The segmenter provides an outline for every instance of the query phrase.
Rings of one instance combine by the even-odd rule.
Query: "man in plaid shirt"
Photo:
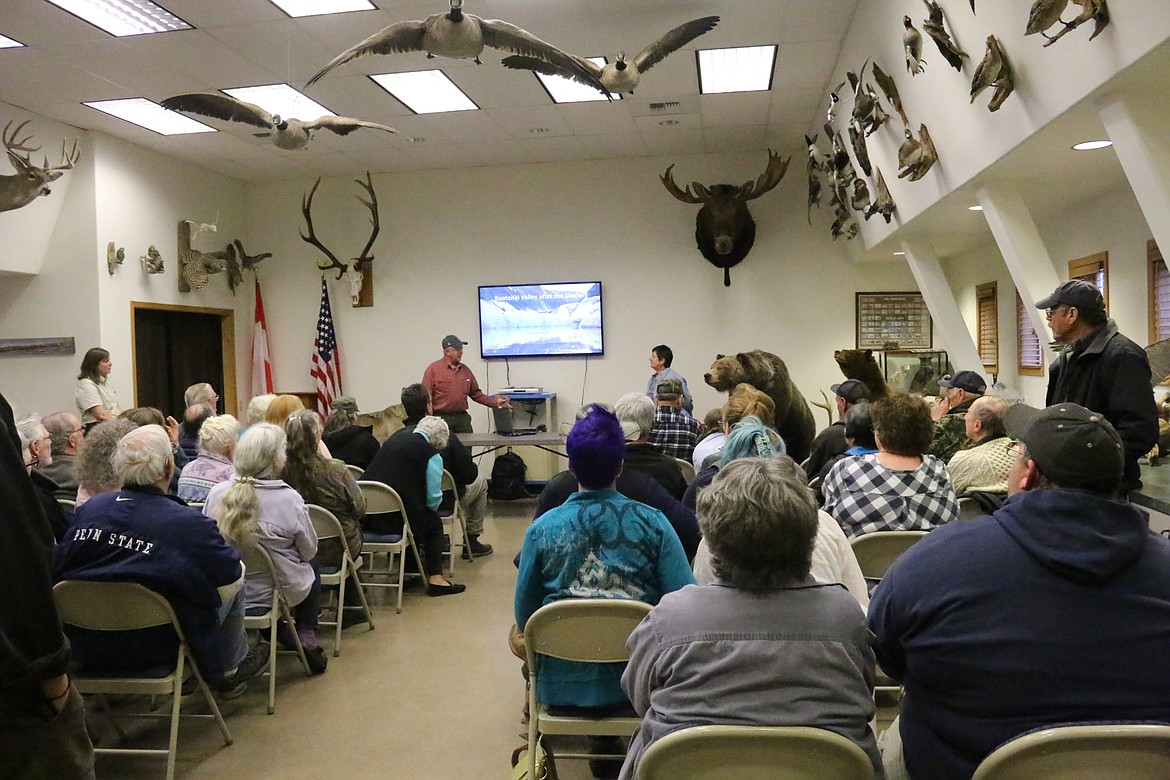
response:
[[[677,379],[664,379],[658,383],[656,413],[653,428],[648,438],[649,442],[657,447],[664,453],[674,458],[690,461],[696,444],[702,431],[702,425],[683,408],[683,384]]]

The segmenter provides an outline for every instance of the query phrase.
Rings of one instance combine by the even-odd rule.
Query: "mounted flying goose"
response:
[[[619,53],[614,62],[601,66],[586,59],[572,55],[574,60],[585,68],[611,92],[632,94],[640,81],[641,75],[669,55],[715,27],[720,20],[720,16],[709,16],[687,22],[674,28],[639,53],[631,62],[627,62],[624,52]],[[548,61],[520,55],[512,55],[503,59],[502,64],[509,68],[535,71],[547,75],[557,75],[594,86],[593,82],[583,80],[572,72],[566,72]]]
[[[384,125],[346,117],[323,116],[311,121],[305,121],[273,115],[256,105],[227,95],[211,93],[190,93],[171,97],[160,102],[164,108],[207,116],[227,121],[236,121],[265,129],[256,137],[270,137],[274,145],[281,149],[292,150],[304,148],[310,141],[315,130],[326,129],[339,135],[346,135],[360,128],[376,129],[401,135],[411,141],[416,140],[395,129]]]
[[[307,82],[306,87],[310,86],[336,67],[359,57],[376,54],[381,55],[425,50],[428,57],[444,57],[456,59],[472,59],[479,65],[479,57],[485,46],[554,64],[564,73],[570,73],[609,96],[609,92],[591,72],[570,55],[516,26],[500,20],[488,20],[462,12],[463,0],[449,0],[450,10],[445,13],[434,14],[422,20],[400,22],[389,26],[339,54]]]

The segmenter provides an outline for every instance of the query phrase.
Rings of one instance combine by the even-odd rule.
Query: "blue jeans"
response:
[[[247,654],[249,648],[247,636],[244,629],[245,605],[245,589],[241,587],[232,599],[221,604],[218,611],[218,626],[215,633],[220,651],[221,667],[226,672],[235,669]]]

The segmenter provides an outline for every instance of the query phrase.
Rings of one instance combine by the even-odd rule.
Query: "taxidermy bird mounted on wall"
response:
[[[929,17],[923,21],[923,28],[933,40],[942,55],[953,68],[962,71],[962,59],[968,57],[952,39],[945,27],[943,10],[939,4],[933,0],[924,0],[928,10]]]
[[[324,116],[308,121],[274,115],[255,105],[224,94],[206,93],[191,93],[171,97],[160,102],[164,108],[216,118],[226,121],[239,121],[265,130],[254,134],[258,137],[269,137],[274,145],[285,150],[305,149],[317,129],[326,129],[338,135],[346,135],[360,128],[375,129],[401,135],[411,141],[416,140],[395,129],[384,125],[346,117]]]
[[[46,156],[42,167],[35,166],[30,159],[32,153],[40,150],[40,146],[29,146],[32,135],[17,139],[22,130],[32,120],[25,120],[12,129],[12,121],[8,122],[0,136],[10,162],[16,171],[16,175],[0,175],[0,212],[18,209],[29,204],[39,196],[50,194],[49,183],[59,178],[66,171],[72,169],[80,157],[76,140],[68,153],[63,140],[60,165],[50,167]]]
[[[598,89],[609,97],[610,93],[597,77],[575,58],[517,26],[498,20],[488,20],[462,12],[463,0],[449,0],[450,11],[431,15],[423,20],[400,22],[389,26],[342,52],[311,78],[305,86],[310,86],[336,67],[362,56],[425,51],[428,57],[444,57],[456,59],[472,59],[479,65],[479,56],[485,47],[543,60],[557,66],[562,75],[568,75]]]
[[[357,307],[373,307],[372,275],[372,264],[374,257],[370,251],[380,231],[380,224],[377,199],[368,170],[365,181],[353,180],[369,194],[369,201],[357,195],[358,200],[370,211],[372,230],[366,243],[358,257],[352,258],[353,273],[350,278],[352,306]],[[328,258],[328,262],[318,261],[317,266],[322,271],[338,269],[338,281],[346,274],[351,266],[340,262],[336,255],[316,237],[311,215],[312,200],[321,181],[319,177],[307,195],[302,197],[302,210],[308,233],[300,233],[302,240],[314,246]]]
[[[1031,7],[1026,29],[1025,35],[1042,34],[1046,39],[1045,47],[1050,46],[1065,35],[1092,19],[1096,23],[1089,40],[1093,40],[1111,22],[1106,0],[1071,0],[1075,4],[1081,7],[1081,13],[1070,22],[1064,22],[1061,17],[1070,0],[1036,0]],[[1062,25],[1062,29],[1054,36],[1049,36],[1045,31],[1058,23]]]
[[[247,255],[240,241],[237,239],[227,246],[223,254],[226,267],[229,287],[234,294],[237,287],[241,285],[243,281],[242,271],[247,270],[254,270],[258,263],[272,256],[271,252],[252,256]]]
[[[747,208],[748,201],[759,197],[777,186],[786,172],[790,158],[783,158],[769,149],[769,161],[765,172],[754,182],[750,181],[738,186],[726,184],[703,185],[696,181],[684,189],[677,185],[672,176],[673,163],[660,178],[667,190],[676,198],[684,203],[703,204],[696,217],[695,237],[700,253],[715,267],[724,269],[724,286],[730,286],[730,269],[741,262],[750,251],[754,243],[756,225]]]
[[[1010,64],[997,38],[993,35],[988,35],[986,42],[987,47],[984,57],[976,69],[971,88],[971,103],[986,88],[994,86],[995,90],[988,105],[989,111],[997,111],[1006,99],[1014,90],[1014,75]]]
[[[923,71],[925,62],[922,58],[922,34],[914,27],[910,16],[903,16],[904,31],[902,39],[907,69],[913,76]]]
[[[674,28],[643,50],[631,61],[627,61],[624,51],[619,53],[614,62],[601,66],[587,59],[571,55],[581,66],[587,69],[612,93],[633,93],[640,81],[641,75],[669,55],[715,27],[720,20],[720,16],[709,16],[687,22]],[[514,69],[531,70],[547,75],[557,75],[592,86],[592,81],[583,81],[571,72],[563,72],[554,64],[539,58],[520,55],[511,55],[502,60],[503,66]]]
[[[864,215],[867,220],[875,214],[880,214],[888,225],[891,221],[892,215],[896,209],[896,205],[889,191],[879,166],[875,169],[876,183],[876,194],[870,207]]]
[[[875,60],[872,64],[871,69],[875,80],[885,95],[887,99],[902,120],[904,127],[909,127],[909,121],[903,106],[897,86],[892,77],[885,73]]]
[[[151,275],[165,273],[164,260],[160,252],[154,245],[150,245],[145,255],[139,257],[146,274]]]
[[[919,139],[915,138],[910,128],[905,128],[905,140],[898,150],[898,157],[900,169],[898,178],[907,178],[911,181],[917,181],[924,177],[938,159],[937,151],[934,145],[926,124],[920,124]]]

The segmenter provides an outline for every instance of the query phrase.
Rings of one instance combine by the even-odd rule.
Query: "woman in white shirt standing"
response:
[[[97,423],[116,418],[121,412],[116,391],[107,382],[112,366],[109,351],[99,347],[95,347],[88,350],[81,364],[75,396],[75,402],[81,415],[81,422],[86,432]]]

